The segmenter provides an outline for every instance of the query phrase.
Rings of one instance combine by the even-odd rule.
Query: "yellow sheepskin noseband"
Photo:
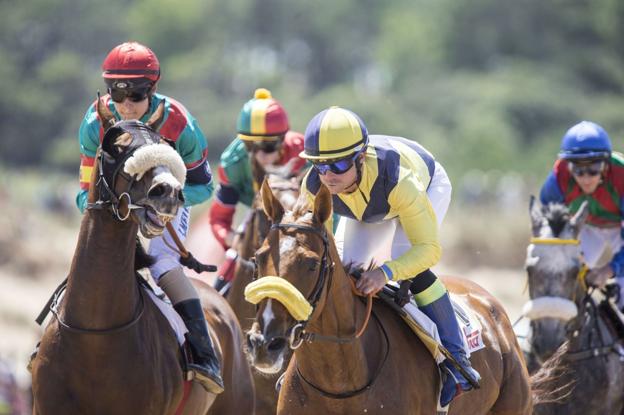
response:
[[[297,321],[306,321],[309,317],[313,310],[310,304],[296,287],[284,279],[276,276],[265,276],[247,285],[244,292],[245,300],[253,304],[257,304],[265,298],[271,298],[280,302]]]

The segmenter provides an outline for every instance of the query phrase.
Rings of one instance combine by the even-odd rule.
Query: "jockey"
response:
[[[443,344],[477,382],[480,377],[466,356],[460,330],[445,285],[428,269],[437,263],[441,254],[441,248],[438,239],[438,228],[445,215],[451,199],[451,184],[444,169],[427,150],[415,142],[404,138],[380,135],[369,135],[363,121],[351,111],[337,107],[332,107],[319,113],[310,121],[305,132],[305,149],[300,156],[312,162],[313,167],[304,179],[302,190],[312,202],[322,183],[332,195],[334,213],[340,217],[335,238],[343,264],[370,264],[371,259],[386,260],[380,267],[364,272],[357,282],[357,287],[363,294],[376,293],[389,281],[413,279],[411,290],[420,309],[436,323]],[[471,385],[452,364],[446,362],[444,366],[446,373],[440,400],[441,406],[446,406],[459,393],[472,389]]]
[[[624,253],[622,241],[624,231],[624,155],[612,151],[612,146],[607,132],[598,124],[584,120],[569,129],[562,138],[561,147],[558,157],[541,190],[540,198],[543,205],[554,202],[567,205],[572,213],[576,212],[584,201],[589,201],[589,214],[579,236],[584,262],[590,270],[586,278],[589,283],[602,287],[610,277],[614,277],[620,288],[619,308],[624,307]]]
[[[106,105],[118,120],[136,119],[144,122],[148,120],[160,104],[164,103],[165,114],[158,132],[165,138],[171,141],[187,166],[186,183],[183,192],[185,203],[172,224],[182,239],[187,233],[191,206],[207,201],[213,191],[212,177],[207,157],[207,142],[195,119],[182,104],[171,98],[156,92],[160,74],[159,60],[151,49],[136,42],[127,42],[114,47],[103,61],[103,77],[109,93],[101,98],[101,105]],[[193,363],[188,366],[196,374],[195,378],[208,390],[214,393],[223,392],[223,383],[220,373],[220,364],[209,335],[198,293],[185,275],[179,261],[179,255],[166,246],[163,235],[151,240],[148,253],[155,258],[155,262],[150,268],[151,274],[158,285],[167,295],[189,330],[187,336],[193,356]],[[88,109],[79,130],[81,160],[80,171],[80,190],[76,198],[77,207],[83,212],[86,206],[91,174],[97,149],[104,137],[94,102]],[[170,238],[169,245],[174,245]]]
[[[290,162],[292,173],[296,174],[305,167],[306,161],[298,157],[303,148],[303,134],[289,130],[288,116],[281,104],[271,96],[271,92],[263,88],[258,88],[254,94],[254,98],[245,103],[239,114],[237,124],[238,135],[222,154],[218,171],[219,183],[215,199],[210,207],[209,218],[211,228],[216,239],[226,250],[226,260],[217,272],[220,277],[217,287],[233,278],[235,261],[237,257],[236,251],[231,248],[235,234],[232,228],[233,217],[238,202],[250,207],[260,186],[253,172],[253,160],[262,168],[284,166]]]

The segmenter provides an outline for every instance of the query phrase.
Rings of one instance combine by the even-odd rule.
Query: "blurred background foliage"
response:
[[[581,119],[590,119],[604,125],[618,149],[624,132],[624,70],[624,2],[613,0],[397,0],[389,2],[374,0],[310,0],[299,2],[283,0],[111,0],[104,2],[69,0],[5,0],[0,2],[0,164],[6,169],[31,169],[63,172],[75,178],[79,166],[77,132],[83,114],[99,89],[103,90],[100,65],[110,48],[128,39],[144,42],[157,53],[163,70],[159,90],[183,102],[198,119],[208,139],[213,168],[221,151],[234,136],[236,117],[241,106],[259,86],[268,87],[289,111],[292,128],[302,132],[311,116],[332,104],[347,107],[362,115],[371,132],[403,136],[417,140],[429,148],[448,170],[455,187],[454,211],[487,204],[497,210],[527,207],[527,193],[536,193],[551,166],[564,130]]]

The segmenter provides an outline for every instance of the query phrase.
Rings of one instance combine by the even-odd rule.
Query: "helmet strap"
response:
[[[358,189],[362,178],[362,167],[363,163],[361,157],[360,158],[359,154],[354,163],[356,168],[356,177],[353,183],[346,187],[346,189],[350,189],[354,186],[356,186],[352,190],[347,193],[351,193]]]

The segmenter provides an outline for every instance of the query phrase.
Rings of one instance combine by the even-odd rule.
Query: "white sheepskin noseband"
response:
[[[127,160],[124,167],[124,171],[131,175],[136,175],[136,179],[139,181],[146,172],[158,166],[163,166],[167,167],[178,182],[184,187],[186,176],[186,167],[181,157],[171,146],[164,144],[153,144],[144,146],[135,151],[133,155]]]
[[[576,304],[572,301],[568,299],[560,297],[545,296],[543,297],[539,297],[529,301],[523,306],[522,315],[531,320],[535,320],[543,318],[552,318],[567,321],[577,316],[578,310]]]

